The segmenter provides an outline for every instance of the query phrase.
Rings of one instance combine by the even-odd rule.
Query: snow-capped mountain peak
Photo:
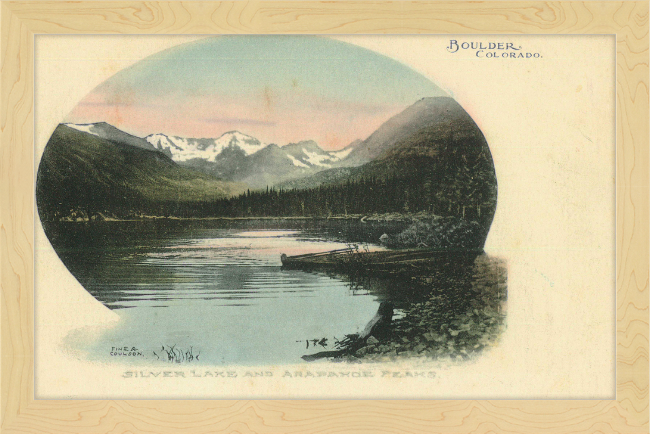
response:
[[[250,155],[267,146],[255,138],[237,131],[231,131],[225,133],[214,141],[216,146],[222,149],[229,146],[237,146],[244,151],[246,155]]]
[[[247,158],[269,146],[256,138],[238,131],[229,131],[216,138],[188,138],[160,133],[148,135],[144,138],[137,137],[120,130],[105,122],[96,123],[83,124],[67,123],[63,125],[82,132],[111,140],[115,140],[135,146],[151,150],[157,150],[179,163],[195,162],[197,164],[214,164],[218,163],[222,166],[233,159]],[[342,162],[354,148],[355,143],[339,151],[324,151],[314,140],[306,140],[295,143],[290,143],[281,147],[274,145],[276,155],[281,155],[290,167],[300,170],[313,170],[333,168],[346,162]],[[229,153],[222,153],[227,149]]]
[[[155,147],[142,138],[129,134],[105,122],[99,122],[95,123],[84,124],[66,123],[62,124],[67,127],[108,140],[115,141],[136,147],[149,150],[155,150]]]
[[[243,151],[245,155],[250,155],[262,149],[265,145],[257,139],[253,137],[237,131],[231,131],[225,133],[218,138],[214,139],[210,138],[186,138],[175,136],[168,136],[164,134],[153,134],[146,137],[146,140],[159,150],[170,153],[173,160],[179,162],[197,159],[212,161],[226,148],[231,147],[236,147]]]
[[[317,143],[311,140],[294,143],[290,143],[281,148],[283,149],[297,167],[315,167],[330,168],[343,159],[351,152],[352,148],[347,148],[340,151],[326,151],[319,147]]]
[[[98,128],[97,129],[97,124],[94,123],[86,124],[64,123],[65,126],[84,132],[94,135],[98,136],[97,132]]]

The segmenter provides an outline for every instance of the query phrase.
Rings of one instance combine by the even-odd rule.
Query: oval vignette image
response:
[[[427,78],[395,60],[351,44],[314,36],[219,36],[180,45],[144,59],[110,77],[82,99],[52,133],[38,167],[36,189],[38,214],[47,238],[66,268],[95,299],[120,317],[117,325],[94,335],[78,330],[65,337],[69,351],[85,359],[107,363],[254,366],[319,363],[323,361],[385,363],[415,359],[457,364],[470,363],[498,344],[506,323],[507,283],[506,262],[483,251],[497,205],[497,180],[490,148],[478,125],[454,99]]]

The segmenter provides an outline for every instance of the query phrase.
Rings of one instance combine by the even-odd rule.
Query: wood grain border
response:
[[[281,2],[25,2],[1,3],[1,88],[0,227],[1,295],[1,426],[4,433],[255,433],[466,433],[470,432],[537,433],[648,433],[648,115],[648,2]],[[110,33],[133,34],[301,34],[395,33],[615,34],[617,39],[617,370],[617,399],[613,401],[582,400],[546,401],[125,401],[35,400],[33,382],[33,260],[34,256],[33,143],[33,114],[34,34],[69,34]]]

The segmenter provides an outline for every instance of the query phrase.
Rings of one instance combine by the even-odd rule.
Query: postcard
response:
[[[36,398],[185,399],[244,398],[613,399],[615,392],[615,40],[610,36],[408,36],[225,35],[221,36],[41,36],[36,36],[36,152],[35,379]]]

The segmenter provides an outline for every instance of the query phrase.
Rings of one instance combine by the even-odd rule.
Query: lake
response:
[[[77,280],[97,299],[121,317],[117,325],[100,333],[74,332],[65,340],[71,350],[90,360],[139,364],[156,362],[221,365],[273,365],[302,362],[301,356],[335,348],[335,342],[350,334],[360,332],[375,314],[381,301],[390,301],[395,307],[396,339],[363,350],[366,357],[401,353],[408,356],[424,353],[441,356],[464,357],[494,343],[503,327],[505,315],[505,267],[502,261],[484,254],[467,261],[451,260],[430,266],[426,271],[393,277],[366,275],[347,276],[281,269],[280,254],[292,255],[344,248],[356,243],[360,249],[376,250],[383,248],[363,239],[377,239],[387,228],[347,221],[255,220],[246,221],[210,220],[150,220],[129,222],[62,223],[47,232],[58,254]]]

